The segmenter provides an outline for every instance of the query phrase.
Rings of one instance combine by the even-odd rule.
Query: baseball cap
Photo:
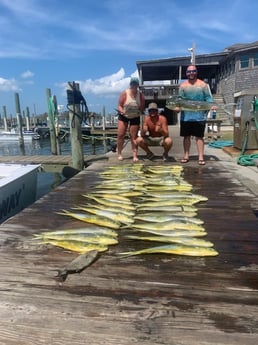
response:
[[[158,110],[158,107],[156,103],[153,102],[148,105],[148,110],[152,110],[153,109]]]
[[[135,84],[139,85],[139,79],[136,77],[132,77],[130,80],[130,85]]]

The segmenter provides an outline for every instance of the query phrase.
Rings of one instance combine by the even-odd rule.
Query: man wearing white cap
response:
[[[150,103],[148,107],[148,115],[144,119],[143,125],[141,131],[141,135],[136,139],[136,143],[146,152],[147,156],[150,160],[154,158],[154,154],[149,148],[149,146],[163,146],[164,150],[163,155],[163,161],[168,161],[168,154],[173,144],[172,140],[169,136],[168,126],[166,117],[159,114],[158,107],[156,103]]]

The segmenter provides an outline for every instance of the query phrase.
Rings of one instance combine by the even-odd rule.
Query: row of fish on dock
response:
[[[207,233],[202,220],[198,218],[198,203],[208,201],[207,197],[194,193],[192,185],[185,181],[182,175],[184,167],[176,165],[166,166],[155,165],[147,166],[140,164],[111,165],[100,173],[101,181],[91,192],[82,195],[82,204],[71,206],[70,210],[60,210],[58,214],[76,219],[84,225],[77,228],[43,232],[34,236],[42,243],[57,246],[82,254],[93,250],[97,253],[106,252],[110,246],[118,245],[123,238],[138,244],[142,244],[143,248],[116,254],[122,258],[134,255],[158,253],[193,256],[215,256],[219,254],[214,248],[214,244],[206,239]],[[153,246],[145,245],[152,242],[160,245]]]

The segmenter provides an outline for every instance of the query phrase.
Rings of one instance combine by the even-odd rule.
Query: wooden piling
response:
[[[27,105],[26,109],[26,113],[25,117],[26,123],[26,129],[29,130],[30,130],[30,115],[29,108]]]
[[[57,149],[57,144],[55,126],[55,122],[51,104],[52,103],[51,96],[51,91],[48,87],[46,90],[46,94],[48,109],[48,122],[50,134],[51,152],[52,154],[56,155],[58,154]]]
[[[19,143],[21,148],[25,155],[25,153],[24,142],[22,126],[22,119],[20,105],[19,94],[17,93],[15,93],[15,100],[16,114],[18,127],[19,139]]]
[[[81,117],[81,113],[79,99],[80,91],[79,84],[74,82],[68,82],[67,90],[68,100],[69,117],[70,129],[71,147],[72,155],[72,165],[75,169],[82,170],[84,169],[83,140],[82,140]]]
[[[2,107],[3,111],[3,115],[4,129],[6,132],[8,129],[7,121],[6,106],[4,106]]]

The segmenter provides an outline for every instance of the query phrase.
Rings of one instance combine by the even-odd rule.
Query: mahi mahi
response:
[[[72,233],[68,234],[64,234],[62,235],[53,233],[51,234],[41,234],[34,238],[42,241],[46,243],[48,240],[67,241],[74,240],[87,243],[106,245],[113,245],[118,244],[118,239],[112,236],[109,236],[101,234],[89,234],[91,233],[85,234],[79,234],[81,233],[76,234],[72,234]]]
[[[90,213],[100,216],[104,216],[104,217],[112,219],[118,222],[120,222],[124,224],[130,224],[134,223],[134,218],[130,216],[128,216],[122,213],[113,212],[106,210],[102,210],[95,208],[91,207],[80,206],[76,207],[75,207],[72,209],[79,210]]]
[[[190,223],[192,222],[183,221],[175,220],[177,221],[170,220],[172,221],[168,221],[159,223],[153,223],[149,222],[143,223],[135,223],[124,227],[124,228],[128,228],[129,227],[135,229],[143,229],[158,230],[156,231],[163,230],[169,230],[178,229],[191,230],[204,231],[205,229],[202,225],[198,224]]]
[[[162,236],[167,237],[165,236],[174,237],[205,237],[207,234],[208,233],[204,231],[190,230],[179,229],[169,230],[160,230],[142,229],[133,229],[138,232],[148,233],[160,236]]]
[[[189,198],[193,200],[200,201],[206,201],[209,199],[205,196],[193,193],[187,192],[178,192],[156,191],[148,191],[150,192],[146,192],[146,195],[156,198],[160,199],[179,198]]]
[[[147,203],[149,204],[147,205],[141,204],[137,205],[137,210],[138,212],[147,211],[151,212],[152,211],[159,211],[175,213],[175,212],[178,213],[182,212],[187,213],[196,214],[198,210],[197,207],[196,207],[192,205],[183,205],[175,206],[167,205],[163,206],[159,205],[158,209],[157,206],[158,205],[149,205],[151,203]]]
[[[41,237],[55,235],[62,237],[60,236],[72,234],[70,235],[75,235],[82,234],[80,235],[94,234],[110,236],[114,237],[118,237],[118,233],[114,230],[105,228],[100,226],[96,226],[92,225],[94,226],[81,228],[65,229],[61,230],[47,231],[37,234],[33,235],[37,238],[37,237]]]
[[[223,105],[219,105],[214,102],[200,101],[195,101],[181,96],[175,95],[168,97],[165,107],[171,110],[175,110],[177,107],[182,108],[179,110],[194,111],[209,111],[212,107],[216,106],[216,108],[220,108],[224,110],[227,114],[232,115],[231,109],[237,104],[235,103],[228,103]]]
[[[81,221],[98,225],[114,229],[119,229],[121,224],[121,223],[118,222],[114,220],[104,217],[102,217],[90,214],[82,213],[78,213],[72,212],[65,210],[62,211],[64,212],[56,212],[57,214],[69,216],[73,218],[77,219]]]
[[[102,210],[104,211],[105,210],[110,212],[114,212],[124,214],[130,217],[133,217],[135,215],[135,211],[131,210],[126,210],[116,206],[117,207],[112,207],[103,205],[93,204],[83,204],[83,206],[88,207],[90,207]]]
[[[181,96],[171,96],[167,99],[166,104],[166,108],[171,109],[169,110],[174,110],[179,107],[181,110],[192,111],[208,111],[214,106],[216,106],[216,103],[212,102],[202,101],[197,101],[185,98]]]
[[[172,245],[167,245],[148,248],[140,250],[127,252],[118,253],[118,255],[125,257],[143,254],[151,254],[158,253],[173,254],[177,255],[194,256],[198,257],[213,256],[217,256],[218,252],[213,248],[209,247],[204,247],[180,245],[174,245],[170,244]]]
[[[116,201],[111,201],[102,197],[97,197],[86,195],[82,195],[85,197],[93,200],[100,204],[107,206],[113,207],[117,207],[128,210],[135,210],[135,207],[133,205],[125,203],[123,203]]]
[[[103,252],[108,250],[108,247],[105,245],[88,243],[74,240],[60,240],[48,239],[44,241],[45,244],[49,244],[63,248],[69,250],[80,253],[84,253],[88,252],[92,250],[96,250],[99,252]]]
[[[188,222],[196,224],[202,224],[205,222],[204,221],[195,217],[187,217],[177,214],[179,215],[166,214],[163,212],[152,212],[150,213],[140,213],[135,216],[134,219],[137,220],[149,222],[153,222],[158,223],[168,221],[177,221],[177,220],[181,221]]]
[[[186,237],[166,236],[144,236],[128,235],[127,238],[132,239],[147,241],[165,242],[168,243],[178,243],[186,245],[204,247],[213,247],[213,243],[207,240],[191,237]]]

